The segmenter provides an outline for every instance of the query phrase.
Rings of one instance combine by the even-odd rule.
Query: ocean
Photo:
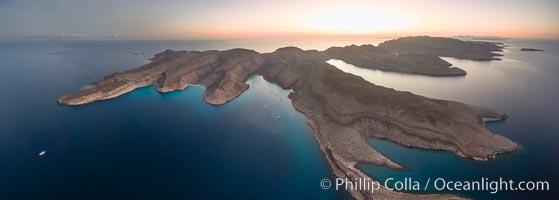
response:
[[[168,49],[206,50],[213,49],[222,50],[240,47],[267,53],[284,46],[296,46],[306,49],[324,50],[328,47],[370,43],[377,44],[384,40],[182,40],[68,39],[26,39],[0,42],[0,199],[286,199],[348,199],[348,193],[322,189],[319,182],[324,178],[335,178],[319,149],[304,115],[295,111],[287,97],[288,92],[256,75],[247,82],[252,86],[238,98],[222,106],[209,106],[202,101],[203,87],[193,86],[185,90],[162,94],[155,91],[154,87],[145,87],[115,99],[74,107],[57,105],[56,99],[63,94],[115,72],[131,69],[146,63],[153,54]],[[559,108],[556,104],[559,94],[559,42],[546,40],[513,40],[504,42],[508,45],[502,61],[480,62],[443,58],[468,72],[467,77],[439,78],[366,70],[335,60],[328,61],[343,70],[363,77],[373,83],[430,97],[453,100],[484,106],[507,112],[511,117],[505,121],[487,125],[493,130],[522,145],[522,152],[498,156],[495,160],[479,162],[461,158],[450,153],[406,148],[387,141],[372,139],[371,143],[380,151],[409,169],[405,171],[394,171],[386,168],[360,164],[358,168],[378,179],[413,177],[419,180],[430,177],[463,180],[502,177],[519,181],[539,180],[551,182],[551,189],[556,188],[559,145],[558,131]],[[548,197],[552,192],[518,192],[504,191],[493,195],[486,192],[452,191],[453,194],[483,199],[505,199],[509,197]],[[519,52],[520,47],[541,48],[545,52]],[[37,155],[44,150],[45,156]],[[133,55],[136,51],[144,54]]]

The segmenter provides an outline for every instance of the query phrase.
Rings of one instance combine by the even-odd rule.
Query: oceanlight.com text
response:
[[[486,191],[492,194],[495,194],[502,191],[550,191],[550,185],[548,181],[520,181],[508,180],[501,178],[497,179],[481,178],[478,180],[459,181],[455,180],[446,180],[443,178],[429,178],[424,181],[420,181],[409,178],[398,179],[392,178],[388,178],[382,182],[376,181],[369,178],[347,179],[349,178],[336,178],[334,182],[333,182],[328,179],[322,179],[320,183],[320,187],[326,190],[332,188],[336,190],[345,190],[350,191],[354,190],[365,191],[369,191],[373,193],[383,187],[389,190],[402,191]]]

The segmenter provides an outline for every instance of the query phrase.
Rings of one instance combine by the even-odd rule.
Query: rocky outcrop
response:
[[[285,88],[292,88],[295,92],[290,96],[296,109],[304,113],[311,118],[319,113],[325,116],[324,120],[333,120],[332,123],[323,123],[330,125],[352,126],[351,130],[367,130],[365,137],[372,137],[385,138],[407,146],[411,146],[423,148],[448,150],[467,157],[483,159],[492,157],[499,152],[508,152],[516,150],[518,146],[509,140],[497,135],[493,134],[484,127],[484,118],[506,118],[505,114],[485,108],[481,108],[457,102],[433,99],[372,84],[357,76],[343,72],[335,67],[315,59],[317,53],[305,51],[295,48],[284,48],[270,54],[266,54],[266,61],[261,72],[265,79],[276,83]],[[360,145],[353,141],[352,145],[339,145],[339,148],[355,148]],[[350,141],[346,139],[333,139],[328,141]],[[385,164],[377,161],[369,161],[374,164]],[[347,152],[360,152],[354,149]],[[336,130],[330,126],[327,130]],[[339,137],[339,133],[331,136]]]
[[[532,48],[521,48],[520,51],[544,51],[544,50]]]
[[[426,54],[406,53],[395,54],[385,49],[371,45],[364,45],[360,46],[350,45],[352,46],[340,47],[332,47],[324,51],[325,57],[332,59],[338,59],[350,64],[360,67],[379,70],[406,73],[436,76],[460,76],[467,75],[465,71],[459,68],[450,68],[451,64],[438,57],[438,56]]]
[[[188,85],[195,84],[206,86],[207,90],[204,96],[205,101],[214,105],[218,105],[227,102],[240,94],[249,87],[244,82],[259,69],[260,65],[264,62],[261,55],[255,51],[243,49],[233,49],[226,51],[179,51],[167,50],[157,54],[149,60],[153,61],[136,69],[107,76],[103,79],[83,87],[79,91],[66,94],[58,99],[59,104],[76,105],[86,104],[95,101],[114,98],[138,88],[156,84],[158,92],[166,92],[185,89]],[[359,67],[388,71],[435,76],[462,76],[466,74],[464,70],[457,68],[450,68],[451,64],[433,55],[409,53],[394,54],[382,48],[371,45],[358,46],[352,45],[344,47],[332,47],[322,52],[314,51],[314,59],[318,61],[325,61],[331,59],[339,59]],[[281,79],[281,81],[294,82],[294,76],[289,79]]]
[[[452,57],[460,59],[466,59],[480,61],[499,60],[501,59],[496,57],[503,55],[494,52],[500,52],[504,48],[503,46],[493,42],[471,41],[464,41],[456,39],[439,37],[419,36],[413,37],[405,37],[387,41],[380,44],[379,47],[398,53],[408,53],[427,54],[446,57]]]
[[[66,94],[58,99],[59,104],[76,105],[85,104],[100,100],[114,98],[140,87],[156,84],[158,92],[166,92],[185,89],[188,85],[195,84],[205,86],[204,100],[208,103],[214,105],[220,105],[238,96],[250,87],[244,82],[259,69],[260,65],[264,62],[260,54],[252,50],[240,49],[233,49],[226,51],[207,51],[203,52],[193,51],[176,51],[168,50],[156,55],[152,58],[152,62],[136,69],[108,76],[103,79],[86,86],[79,91]]]
[[[492,133],[483,126],[485,121],[498,120],[508,117],[503,113],[488,109],[451,101],[438,100],[375,85],[366,81],[362,78],[342,71],[324,61],[332,57],[353,61],[360,60],[364,62],[370,60],[380,63],[394,60],[405,65],[410,69],[427,62],[421,60],[412,62],[408,55],[394,55],[376,47],[364,46],[365,50],[350,46],[348,49],[330,49],[324,52],[314,51],[304,51],[295,47],[282,48],[272,53],[262,54],[247,49],[236,49],[225,51],[174,51],[168,50],[154,56],[152,62],[136,69],[111,75],[84,87],[79,91],[67,94],[57,99],[60,104],[77,105],[116,97],[139,87],[156,84],[158,91],[165,92],[184,89],[193,83],[206,86],[204,101],[214,105],[221,105],[236,97],[248,88],[246,81],[251,75],[259,74],[269,81],[293,90],[289,96],[295,109],[305,114],[323,153],[338,177],[354,179],[367,176],[354,167],[356,162],[385,166],[396,169],[404,168],[384,156],[368,144],[367,140],[372,137],[387,139],[406,146],[451,151],[459,155],[479,160],[489,159],[500,153],[516,151],[519,146],[506,138]],[[350,191],[353,197],[360,199],[384,198],[391,199],[446,199],[459,198],[451,195],[420,195],[395,192],[383,188],[373,193],[366,191]],[[347,58],[348,52],[355,52],[362,55]],[[375,55],[385,56],[386,60],[374,58]],[[409,63],[421,63],[413,66]],[[445,62],[439,61],[441,67]]]
[[[339,168],[336,176],[354,178],[363,176],[354,169],[353,163],[357,162],[383,165],[396,169],[402,167],[385,157],[367,143],[369,137],[385,138],[406,146],[451,151],[459,155],[480,160],[493,158],[496,154],[515,151],[519,148],[517,144],[501,136],[492,133],[484,127],[484,120],[507,118],[505,114],[493,110],[451,101],[437,100],[387,88],[372,84],[357,76],[343,72],[327,63],[316,61],[316,52],[302,50],[294,48],[284,48],[267,55],[267,63],[263,66],[262,73],[265,79],[279,84],[285,88],[291,88],[295,91],[290,94],[294,107],[308,117],[308,123],[312,126],[322,150],[329,159],[330,164]],[[379,191],[376,195],[382,196],[395,193],[391,191]],[[353,196],[369,197],[366,191]],[[286,82],[281,79],[298,79],[294,85],[292,81]],[[440,196],[430,196],[435,199]]]

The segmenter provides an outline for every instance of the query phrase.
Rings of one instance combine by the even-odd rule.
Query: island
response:
[[[426,75],[433,76],[462,76],[467,75],[465,71],[456,67],[450,67],[453,65],[435,55],[412,53],[403,53],[397,54],[383,48],[370,45],[364,45],[360,46],[352,45],[351,46],[341,47],[332,47],[322,52],[329,58],[342,60],[347,63],[352,64],[358,67],[387,71],[405,73]]]
[[[532,48],[521,48],[520,51],[544,51],[544,50]]]
[[[521,147],[512,141],[500,135],[491,132],[484,126],[485,122],[506,119],[507,115],[499,111],[458,102],[430,98],[373,84],[358,76],[344,72],[324,61],[331,59],[341,59],[347,62],[382,70],[416,73],[428,72],[438,75],[456,75],[458,71],[448,68],[449,64],[432,54],[410,53],[393,53],[388,50],[370,45],[359,46],[337,47],[323,51],[305,50],[294,47],[285,47],[270,53],[261,53],[246,49],[234,49],[223,51],[179,51],[167,50],[155,55],[148,64],[132,70],[116,73],[60,97],[58,103],[68,105],[81,105],[117,97],[141,87],[156,85],[159,92],[167,92],[184,89],[193,84],[205,86],[204,101],[213,105],[221,105],[236,98],[250,87],[245,83],[251,76],[260,75],[266,80],[293,91],[289,95],[294,108],[306,116],[321,150],[333,171],[337,177],[350,179],[367,178],[366,174],[355,168],[355,163],[366,163],[398,169],[404,169],[399,164],[384,156],[366,141],[371,138],[383,138],[405,146],[428,149],[451,151],[460,156],[478,160],[485,160],[493,158],[498,154],[517,151]],[[448,194],[414,194],[392,191],[382,188],[374,193],[367,191],[348,191],[356,199],[460,199],[460,197]]]
[[[458,39],[437,37],[421,36],[414,37],[404,37],[384,42],[378,45],[379,47],[398,53],[409,53],[428,54],[446,57],[452,57],[460,59],[465,59],[477,61],[483,61],[500,60],[498,57],[503,55],[494,52],[501,52],[504,47],[502,43],[475,41],[463,41]]]

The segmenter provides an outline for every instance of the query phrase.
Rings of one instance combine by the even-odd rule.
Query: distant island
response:
[[[370,137],[387,139],[405,146],[450,151],[458,155],[477,160],[493,159],[497,154],[518,151],[519,145],[500,135],[492,133],[484,126],[485,122],[505,119],[507,115],[499,111],[453,101],[439,100],[375,85],[358,76],[344,72],[325,62],[330,59],[339,59],[359,67],[389,71],[437,76],[464,76],[466,71],[458,68],[449,68],[451,64],[438,57],[443,56],[474,60],[498,60],[496,52],[504,48],[496,44],[484,42],[466,42],[455,39],[420,36],[402,38],[385,42],[376,47],[372,45],[333,47],[324,51],[304,50],[294,47],[281,48],[271,53],[261,53],[246,49],[234,49],[223,51],[181,51],[167,50],[155,55],[148,64],[132,70],[116,73],[83,87],[78,91],[66,94],[58,99],[58,103],[68,105],[80,105],[117,97],[141,87],[156,85],[159,92],[167,92],[186,89],[189,85],[196,84],[205,86],[204,101],[213,105],[221,105],[236,98],[250,87],[245,83],[251,76],[260,75],[266,80],[293,91],[289,96],[295,109],[306,116],[322,152],[337,177],[354,179],[368,176],[354,167],[356,163],[366,163],[398,169],[404,168],[383,155],[366,142]],[[457,196],[446,194],[412,194],[393,191],[382,188],[374,193],[367,191],[349,191],[355,199],[461,199]]]
[[[522,48],[519,50],[524,51],[544,51],[544,50],[532,48]]]
[[[481,36],[463,35],[457,35],[459,36],[455,36],[451,37],[454,38],[462,40],[470,40],[468,41],[477,40],[483,40],[488,41],[486,40],[493,41],[503,41],[509,39],[507,38],[496,36]]]
[[[326,59],[338,59],[348,63],[359,67],[387,71],[434,76],[462,76],[467,75],[465,71],[459,68],[450,68],[451,64],[435,55],[412,53],[401,53],[397,54],[383,48],[370,45],[364,45],[360,46],[352,45],[351,46],[341,47],[332,47],[322,52],[321,52]]]
[[[378,46],[397,53],[411,53],[435,55],[445,57],[452,57],[460,59],[466,59],[480,61],[501,60],[498,57],[503,55],[494,52],[500,52],[504,48],[502,43],[475,41],[465,41],[449,38],[435,37],[422,36],[418,37],[406,37],[388,41],[382,43]]]

